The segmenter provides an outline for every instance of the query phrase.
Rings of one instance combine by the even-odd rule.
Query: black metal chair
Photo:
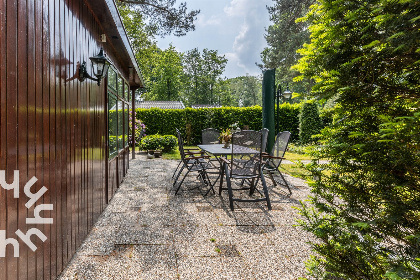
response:
[[[202,144],[219,144],[220,142],[219,138],[220,136],[220,131],[217,129],[211,128],[207,128],[202,130]],[[211,166],[207,171],[208,174],[216,174],[218,175],[213,184],[217,184],[216,183],[220,177],[220,164],[218,159],[210,155],[208,156],[211,156],[210,159]],[[206,196],[210,190],[214,190],[212,186],[207,192]]]
[[[206,171],[207,169],[211,167],[209,160],[209,156],[201,153],[203,152],[191,152],[184,150],[183,140],[181,134],[177,128],[177,133],[179,150],[181,157],[181,161],[180,163],[181,167],[176,176],[174,180],[173,186],[174,188],[178,180],[184,169],[188,170],[183,177],[176,190],[175,194],[177,194],[179,190],[187,175],[191,172],[198,172],[198,177],[201,178],[206,185],[211,185],[210,180]]]
[[[207,128],[202,130],[202,144],[216,144],[220,143],[219,139],[220,133],[220,131],[216,129],[212,128]]]
[[[269,130],[266,128],[264,128],[260,130],[262,133],[263,140],[262,144],[262,148],[261,151],[264,152],[266,151],[267,142],[268,138]]]
[[[243,202],[249,202],[266,201],[268,209],[271,210],[271,205],[265,179],[262,171],[264,163],[262,159],[263,132],[262,131],[242,130],[242,131],[233,133],[232,140],[230,159],[221,157],[223,164],[223,172],[226,178],[230,207],[233,212],[234,208],[233,201]],[[233,197],[233,191],[249,189],[249,195],[252,195],[256,190],[263,198],[246,199]],[[233,188],[232,183],[233,180],[240,180],[240,188]],[[257,185],[260,178],[261,181],[263,193],[258,190]],[[222,191],[222,183],[219,188],[219,195]],[[244,182],[246,182],[249,187],[244,187]],[[223,181],[223,175],[221,179]]]
[[[263,157],[266,162],[263,169],[263,172],[267,173],[275,186],[279,182],[275,180],[273,174],[277,173],[281,178],[285,184],[288,189],[290,194],[292,194],[290,187],[282,174],[279,169],[283,159],[285,160],[284,155],[287,149],[291,134],[291,133],[287,131],[277,133],[276,140],[274,144],[270,153],[263,153]]]
[[[195,148],[191,148],[187,149],[183,148],[183,150],[186,156],[190,157],[191,156],[199,155],[203,155],[203,152],[199,149]],[[173,176],[172,174],[172,179],[174,179],[178,173],[177,172],[182,165],[183,161],[181,159],[180,161],[178,164],[178,165],[174,171]],[[180,133],[178,129],[176,129],[177,134]],[[178,140],[178,144],[179,146],[179,142]]]

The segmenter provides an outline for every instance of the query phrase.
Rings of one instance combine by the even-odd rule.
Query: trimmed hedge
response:
[[[156,108],[148,109],[136,109],[136,118],[141,120],[146,126],[148,135],[158,134],[163,135],[176,135],[176,127],[180,130],[184,138],[187,145],[195,145],[201,143],[201,131],[205,128],[216,128],[220,130],[228,128],[234,123],[238,122],[240,128],[246,128],[254,130],[258,130],[262,129],[262,107],[258,106],[252,107],[234,107],[206,108],[194,109],[190,108],[182,109],[160,109]],[[286,130],[292,132],[292,141],[298,140],[299,132],[299,120],[300,104],[290,104],[286,103],[280,105],[280,131]]]
[[[309,144],[315,141],[312,136],[320,133],[321,129],[323,128],[322,121],[319,114],[318,104],[314,100],[304,102],[301,109],[301,113],[299,117],[299,138],[301,144]]]

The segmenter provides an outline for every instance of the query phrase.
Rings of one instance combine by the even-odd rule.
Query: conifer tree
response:
[[[311,41],[299,52],[303,55],[295,69],[303,73],[303,77],[312,79],[316,82],[311,97],[327,100],[334,97],[336,104],[333,110],[334,122],[322,131],[322,145],[315,154],[319,158],[326,158],[331,161],[327,164],[313,164],[311,170],[321,178],[311,183],[313,194],[308,204],[303,204],[301,226],[315,235],[318,240],[312,244],[316,254],[308,263],[312,276],[321,279],[420,279],[420,43],[420,2],[411,0],[373,0],[367,1],[319,0],[305,18],[310,23]]]

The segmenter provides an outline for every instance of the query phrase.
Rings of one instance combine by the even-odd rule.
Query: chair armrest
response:
[[[226,162],[224,163],[230,164],[231,162],[224,157],[219,157],[220,160]]]
[[[200,156],[192,156],[187,158],[188,160],[195,159],[209,158],[211,157],[207,155],[204,155]]]
[[[186,156],[187,155],[201,154],[205,153],[203,151],[199,151],[195,152],[185,151]]]

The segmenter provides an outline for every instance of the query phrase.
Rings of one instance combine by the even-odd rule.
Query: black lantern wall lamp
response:
[[[95,56],[88,58],[90,59],[92,63],[93,73],[96,78],[95,78],[91,76],[87,73],[86,64],[85,60],[80,66],[79,69],[79,80],[83,82],[86,78],[96,81],[99,87],[102,78],[106,77],[110,63],[105,55],[104,56],[103,48],[101,48],[99,54]]]
[[[275,96],[277,101],[276,118],[276,134],[279,133],[279,121],[280,117],[279,114],[279,109],[280,101],[279,103],[280,98],[283,98],[288,99],[291,97],[292,93],[289,89],[289,87],[287,83],[286,85],[286,89],[283,93],[281,83],[280,83],[277,88],[277,91]]]

